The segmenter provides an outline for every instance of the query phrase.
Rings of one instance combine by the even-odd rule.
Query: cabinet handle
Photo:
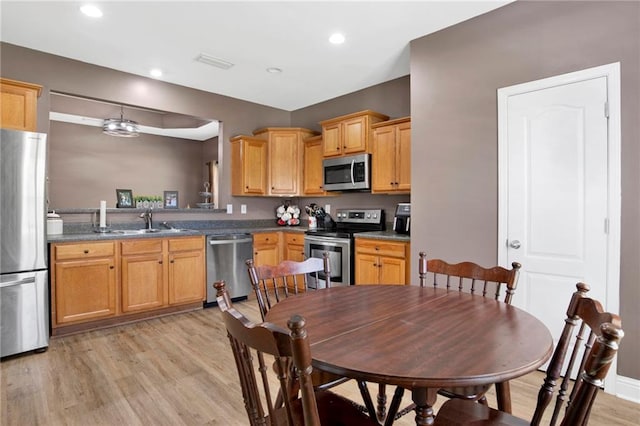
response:
[[[163,264],[163,261],[160,261],[157,263],[162,264]]]
[[[390,185],[394,185],[394,182],[390,182]]]
[[[110,264],[109,269],[114,269],[114,267],[115,266],[111,265]]]
[[[89,252],[89,250],[85,249],[84,252],[84,254],[88,254]]]
[[[380,249],[380,248],[376,246],[375,249],[377,251],[381,250]]]
[[[174,260],[172,260],[169,262],[173,264],[174,262]]]
[[[244,188],[248,190],[250,188],[247,186]]]

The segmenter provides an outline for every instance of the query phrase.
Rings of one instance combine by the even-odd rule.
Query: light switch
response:
[[[241,214],[247,214],[247,206],[244,204],[242,204],[241,207]]]
[[[233,212],[233,205],[231,204],[227,204],[226,207],[227,214],[232,214]]]

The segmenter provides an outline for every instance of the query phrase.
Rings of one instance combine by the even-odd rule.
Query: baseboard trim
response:
[[[623,399],[638,403],[640,403],[640,380],[635,379],[618,375],[616,385],[616,396]]]

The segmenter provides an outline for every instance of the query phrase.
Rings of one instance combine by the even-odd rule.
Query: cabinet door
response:
[[[349,154],[365,152],[367,151],[368,134],[367,117],[359,117],[350,119],[344,121],[342,125],[342,136],[343,154]]]
[[[303,189],[304,195],[327,195],[323,188],[323,163],[322,140],[321,136],[316,138],[310,138],[305,141],[304,149],[303,184]]]
[[[115,262],[113,258],[98,258],[72,261],[55,262],[55,318],[54,325],[98,319],[116,315],[116,285]]]
[[[36,118],[37,114],[37,98],[41,90],[41,86],[7,79],[0,79],[0,105],[2,105],[0,117],[0,127],[8,129],[27,131],[37,131],[37,126]]]
[[[297,132],[293,131],[273,131],[269,140],[269,169],[270,195],[294,195],[298,194],[299,188],[300,172],[299,168],[300,162],[299,137]]]
[[[405,280],[406,264],[404,259],[389,257],[380,257],[379,261],[380,269],[379,284],[385,284],[402,285],[406,284]]]
[[[242,166],[245,188],[244,193],[249,194],[265,195],[266,185],[267,151],[265,141],[247,141],[245,144],[245,153]]]
[[[256,266],[267,265],[275,265],[279,263],[279,251],[277,245],[273,245],[269,246],[262,246],[254,248],[254,262]]]
[[[411,122],[407,123],[399,124],[396,133],[396,171],[397,183],[396,190],[406,192],[410,192],[411,188]]]
[[[290,260],[300,262],[305,260],[304,253],[304,235],[296,233],[286,233],[285,236],[286,245],[285,246],[283,260]]]
[[[239,137],[231,140],[231,167],[232,195],[265,195],[267,186],[267,148],[266,141],[261,139],[246,137]]]
[[[330,124],[323,126],[322,138],[323,140],[323,157],[329,157],[338,156],[342,155],[341,142],[341,122]]]
[[[396,174],[396,145],[395,141],[396,137],[395,126],[378,127],[374,131],[372,150],[372,192],[390,192],[395,190]]]
[[[377,256],[366,254],[356,253],[355,264],[355,284],[379,284],[379,257]]]
[[[169,304],[172,305],[185,303],[196,302],[204,300],[205,282],[204,256],[202,250],[169,253],[169,280],[168,284],[169,292]]]
[[[166,305],[166,299],[165,282],[163,270],[163,257],[162,253],[147,254],[126,256],[122,256],[121,261],[122,312],[132,312],[158,308]]]
[[[269,233],[257,233],[253,235],[254,244],[253,247],[254,255],[253,259],[256,266],[265,265],[277,265],[280,261],[281,256],[280,253],[279,232],[271,232]]]

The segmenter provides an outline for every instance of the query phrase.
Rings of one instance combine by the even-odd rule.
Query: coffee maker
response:
[[[411,210],[411,203],[399,203],[396,208],[393,225],[393,229],[396,233],[403,234],[410,234]]]

